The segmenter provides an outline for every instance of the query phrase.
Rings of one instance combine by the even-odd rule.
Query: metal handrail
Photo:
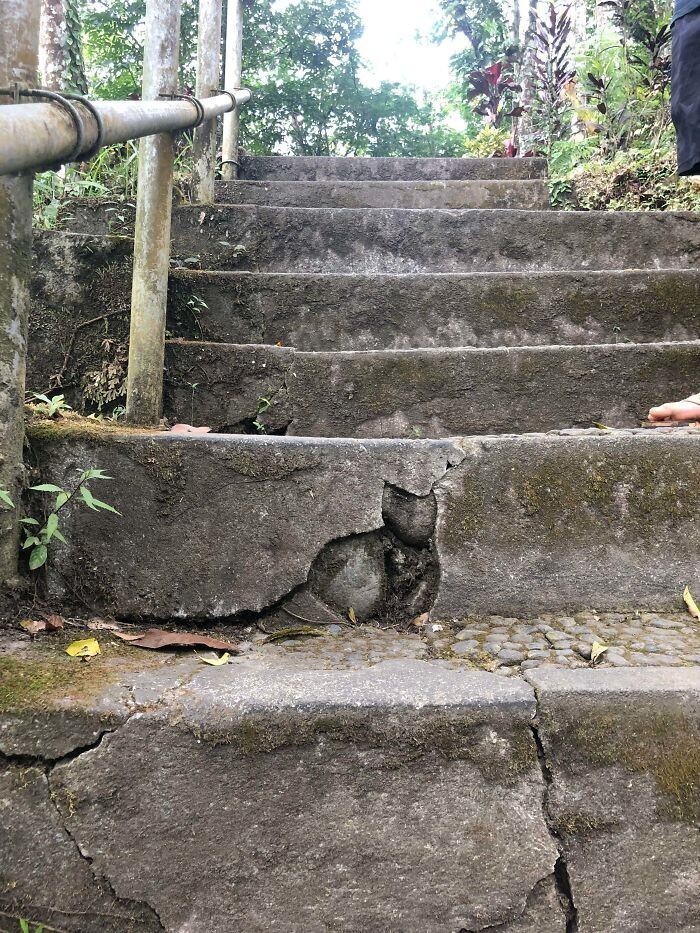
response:
[[[64,162],[70,156],[79,159],[75,154],[76,128],[68,112],[57,103],[22,103],[0,107],[0,175],[18,173]],[[103,146],[160,133],[181,131],[195,127],[202,122],[200,109],[192,98],[170,101],[125,101],[119,102],[93,101],[92,105],[99,114],[103,125]],[[250,100],[251,94],[247,89],[221,93],[199,101],[206,121],[212,120],[239,107]],[[98,139],[98,124],[90,111],[76,100],[72,102],[82,117],[83,131],[83,153],[92,152]]]

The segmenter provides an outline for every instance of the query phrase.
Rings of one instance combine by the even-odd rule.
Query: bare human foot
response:
[[[677,421],[696,421],[700,420],[700,393],[678,402],[667,403],[660,406],[651,408],[649,412],[649,420],[654,422]]]

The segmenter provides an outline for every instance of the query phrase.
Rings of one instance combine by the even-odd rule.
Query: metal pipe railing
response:
[[[60,164],[74,151],[76,139],[76,130],[69,113],[56,103],[21,103],[0,107],[0,175],[8,175]],[[164,100],[112,102],[96,101],[92,104],[101,117],[104,128],[103,146],[141,138],[158,133],[169,133],[190,129],[198,124],[201,116],[198,106],[191,99],[168,101]],[[250,92],[245,89],[200,100],[205,121],[213,120],[250,100]],[[89,152],[98,140],[98,129],[94,116],[78,102],[73,101],[83,120],[84,134],[84,152]]]

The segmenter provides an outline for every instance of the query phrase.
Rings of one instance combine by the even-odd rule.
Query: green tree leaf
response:
[[[36,570],[43,566],[46,563],[48,552],[46,545],[41,544],[36,546],[32,552],[29,559],[29,566],[30,570]]]

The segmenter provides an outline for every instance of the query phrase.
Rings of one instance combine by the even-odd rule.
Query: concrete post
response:
[[[242,74],[243,14],[243,0],[228,0],[227,7],[226,51],[225,70],[225,88],[230,91],[241,86]],[[239,108],[224,115],[222,163],[222,175],[225,180],[233,180],[237,177],[240,118]]]
[[[0,176],[0,487],[7,489],[15,503],[19,502],[23,468],[24,411],[27,330],[31,265],[32,205],[33,174],[26,173],[12,176]],[[7,87],[16,81],[25,86],[36,86],[38,65],[40,10],[40,0],[0,0],[0,87]],[[18,511],[4,508],[0,510],[0,581],[7,586],[16,585],[19,530]],[[0,104],[12,106],[8,97],[0,98]]]
[[[174,143],[170,133],[144,138],[140,144],[137,209],[136,214],[127,397],[127,421],[141,425],[157,425],[162,413],[164,350],[170,247]],[[143,81],[143,100],[152,100],[175,93],[177,89],[181,8],[181,0],[147,0]]]
[[[207,98],[221,85],[221,46],[222,0],[200,0],[199,13],[197,73],[197,82],[196,95],[201,99]],[[196,129],[194,140],[194,169],[193,186],[195,200],[199,203],[211,205],[214,201],[214,192],[216,167],[217,125],[216,121],[207,121]]]

